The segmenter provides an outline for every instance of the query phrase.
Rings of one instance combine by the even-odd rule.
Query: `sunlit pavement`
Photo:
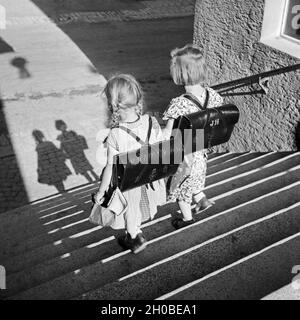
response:
[[[141,82],[146,92],[146,102],[149,110],[161,112],[166,106],[170,98],[178,94],[178,89],[173,86],[168,76],[168,68],[169,52],[172,48],[192,41],[193,29],[193,1],[174,0],[166,1],[87,1],[74,1],[24,0],[4,0],[0,2],[7,10],[7,25],[5,30],[1,30],[0,79],[0,91],[3,106],[1,116],[1,176],[0,213],[12,207],[53,194],[57,192],[54,186],[38,183],[36,143],[32,135],[33,130],[41,130],[47,140],[59,146],[57,137],[60,133],[55,127],[55,121],[61,119],[68,125],[68,129],[73,130],[86,138],[89,149],[85,151],[86,157],[98,175],[101,171],[101,166],[97,163],[95,155],[97,147],[96,136],[98,131],[104,127],[105,113],[98,97],[107,77],[117,72],[133,73]],[[75,174],[71,163],[68,159],[66,163],[72,172],[64,183],[66,189],[87,183],[87,179],[82,175]],[[14,164],[15,155],[18,160]]]

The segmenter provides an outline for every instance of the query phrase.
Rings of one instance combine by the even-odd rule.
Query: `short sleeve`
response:
[[[155,117],[151,117],[152,119],[152,129],[155,135],[155,142],[160,141],[164,140],[163,139],[163,137],[161,127],[156,118]]]
[[[222,105],[224,101],[223,97],[219,95],[216,91],[210,88],[207,88],[209,92],[210,96],[209,103],[208,107],[212,107],[211,108],[220,106]]]
[[[111,147],[113,149],[117,152],[119,151],[119,147],[118,142],[116,135],[115,129],[112,129],[108,135],[106,140],[107,146]]]
[[[163,120],[177,119],[180,116],[185,113],[186,113],[183,99],[181,97],[177,97],[177,98],[172,99],[167,109],[163,115]]]

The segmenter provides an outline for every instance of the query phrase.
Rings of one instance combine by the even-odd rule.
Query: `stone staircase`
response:
[[[142,225],[149,243],[147,249],[137,255],[121,249],[114,238],[119,234],[108,228],[97,227],[87,222],[91,206],[90,193],[96,189],[96,185],[89,185],[0,215],[0,264],[7,269],[7,290],[0,291],[0,299],[175,299],[260,299],[291,283],[294,276],[291,272],[294,265],[300,265],[300,153],[240,153],[210,154],[206,190],[207,196],[215,201],[215,205],[197,216],[195,224],[180,230],[174,230],[170,223],[172,218],[178,214],[177,204],[168,204],[161,208],[155,220]]]

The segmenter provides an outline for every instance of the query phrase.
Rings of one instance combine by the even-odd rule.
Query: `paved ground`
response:
[[[131,72],[141,81],[146,93],[146,103],[149,111],[162,112],[170,99],[180,91],[170,81],[168,71],[169,52],[172,48],[192,41],[193,29],[193,12],[194,0],[141,1],[127,0],[101,1],[89,0],[84,2],[77,0],[4,0],[0,2],[7,10],[7,28],[1,32],[0,43],[0,89],[1,97],[0,120],[1,124],[0,141],[0,212],[19,205],[56,193],[58,185],[49,178],[55,175],[67,189],[84,184],[95,177],[90,173],[90,178],[77,172],[85,173],[91,166],[98,175],[102,169],[95,157],[97,146],[96,137],[98,130],[104,127],[105,113],[99,102],[98,95],[105,82],[105,78],[117,72]],[[71,156],[65,161],[57,149],[61,145],[57,138],[60,133],[55,126],[55,120],[63,120],[69,128],[85,138],[89,147],[81,155],[79,160]],[[35,129],[41,131],[49,143],[37,145],[32,133]],[[83,145],[73,144],[71,155]]]

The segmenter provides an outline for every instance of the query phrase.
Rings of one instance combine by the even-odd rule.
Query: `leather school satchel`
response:
[[[176,155],[183,153],[183,148],[173,140],[169,141],[162,141],[150,145],[149,142],[152,130],[152,118],[149,116],[149,127],[146,141],[143,141],[132,132],[132,131],[125,127],[119,126],[119,128],[125,131],[139,142],[142,145],[140,149],[122,153],[115,156],[114,161],[117,184],[121,191],[127,191],[131,189],[145,185],[148,187],[153,187],[152,182],[156,181],[175,174],[180,163],[177,159]]]
[[[199,111],[188,115],[181,116],[175,120],[173,129],[179,129],[184,139],[185,149],[187,149],[187,144],[192,147],[191,152],[195,152],[200,150],[205,149],[228,142],[235,126],[239,119],[239,110],[234,104],[229,104],[214,108],[207,108],[209,97],[209,91],[207,90],[205,105],[204,103],[203,107],[195,97],[188,95],[183,95],[188,99],[194,103],[199,109]],[[196,143],[196,138],[202,140],[202,143]],[[199,129],[203,129],[200,132]]]

